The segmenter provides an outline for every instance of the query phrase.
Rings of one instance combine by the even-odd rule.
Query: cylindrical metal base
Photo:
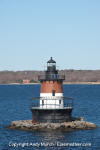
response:
[[[48,110],[44,109],[31,109],[32,113],[32,118],[33,122],[39,122],[43,123],[41,122],[46,123],[46,122],[53,123],[58,123],[71,121],[71,115],[72,109],[46,109]]]

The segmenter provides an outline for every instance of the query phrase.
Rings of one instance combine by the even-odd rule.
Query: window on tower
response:
[[[55,74],[52,74],[52,79],[55,79]]]
[[[61,104],[61,100],[59,100],[59,104]]]
[[[55,90],[52,90],[52,96],[55,96]]]
[[[42,105],[44,105],[44,100],[42,100]]]

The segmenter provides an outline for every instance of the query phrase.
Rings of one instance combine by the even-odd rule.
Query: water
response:
[[[22,149],[29,150],[39,150],[37,149],[44,150],[63,150],[61,149],[68,150],[100,150],[100,128],[99,128],[92,130],[82,130],[66,132],[54,131],[56,132],[36,132],[12,130],[8,130],[4,127],[11,123],[11,121],[16,120],[27,120],[32,118],[32,115],[30,109],[29,111],[29,106],[31,97],[38,96],[39,96],[40,89],[40,85],[0,85],[0,150],[24,150]],[[95,123],[100,127],[100,85],[64,85],[63,88],[64,92],[64,96],[74,97],[74,105],[73,116],[80,116],[84,117],[86,121],[89,121]],[[91,146],[64,146],[61,144],[64,144],[69,143],[69,144],[73,143],[73,142],[81,144],[91,143]],[[31,144],[27,146],[23,145],[21,145],[25,143]],[[15,143],[20,145],[15,145],[19,147],[14,147],[14,146],[14,142]],[[32,146],[31,143],[35,145]]]

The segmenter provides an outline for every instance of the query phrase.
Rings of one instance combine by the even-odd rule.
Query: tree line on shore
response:
[[[33,70],[35,71],[0,71],[0,84],[18,83],[23,83],[23,81],[29,81],[31,83],[35,83],[39,82],[38,80],[38,76],[44,74],[44,72],[42,71],[37,71]],[[63,70],[59,71],[59,74],[61,74],[65,75],[65,82],[100,82],[100,70],[75,70],[72,69],[68,70]]]

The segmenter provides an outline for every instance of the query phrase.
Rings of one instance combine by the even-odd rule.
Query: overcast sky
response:
[[[0,70],[42,70],[46,64],[47,60],[52,56],[56,61],[60,69],[100,69],[100,0],[0,0]]]

